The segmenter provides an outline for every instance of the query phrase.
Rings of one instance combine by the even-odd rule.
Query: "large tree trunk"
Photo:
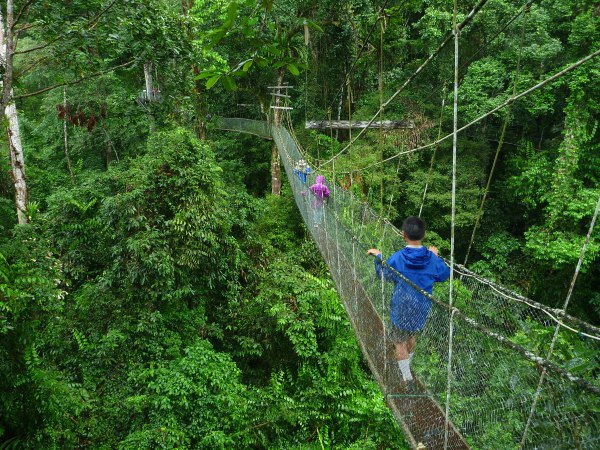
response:
[[[155,97],[152,75],[152,62],[148,62],[143,65],[145,81],[146,93],[146,97],[148,101],[153,101]]]
[[[21,143],[18,118],[16,107],[13,101],[5,108],[5,114],[8,120],[8,127],[7,131],[10,154],[12,172],[15,189],[15,199],[19,224],[23,224],[28,222],[26,211],[28,199],[28,192],[25,174],[25,167],[22,144]]]
[[[281,175],[280,156],[275,141],[273,141],[271,152],[271,168],[272,190],[272,194],[277,195],[281,195]],[[281,122],[281,109],[277,108],[280,106],[280,97],[275,95],[274,106],[275,106],[274,113],[274,119],[273,124],[275,127],[279,127]],[[283,78],[285,72],[283,68],[279,68],[277,75],[277,82],[276,86],[281,86],[283,82]]]
[[[15,199],[18,221],[20,225],[28,222],[26,211],[28,199],[28,191],[26,182],[24,156],[20,136],[19,125],[17,111],[13,98],[13,33],[12,29],[14,13],[12,0],[7,0],[7,27],[5,31],[2,14],[0,10],[0,60],[4,62],[4,76],[1,83],[2,87],[1,103],[0,107],[4,109],[8,124],[7,129],[8,142],[13,180],[15,188]]]

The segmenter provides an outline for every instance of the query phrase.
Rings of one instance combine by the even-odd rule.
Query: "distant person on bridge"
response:
[[[412,216],[405,219],[402,226],[403,237],[407,244],[404,248],[396,252],[388,259],[385,268],[382,263],[381,251],[377,249],[369,249],[366,254],[375,256],[375,269],[378,278],[384,276],[387,281],[393,281],[395,285],[391,300],[391,316],[392,328],[389,334],[390,338],[395,345],[395,352],[399,368],[405,381],[413,380],[410,367],[416,344],[416,337],[423,327],[428,316],[431,306],[431,300],[404,281],[397,273],[401,274],[423,290],[431,294],[434,282],[442,282],[448,279],[450,273],[448,267],[438,255],[438,248],[431,246],[427,250],[421,243],[425,233],[425,223],[418,217]]]
[[[315,197],[313,201],[312,205],[314,212],[313,220],[315,228],[319,226],[323,219],[324,213],[324,206],[325,202],[330,196],[330,192],[328,188],[324,183],[325,177],[319,174],[316,178],[316,183],[309,187],[313,193]]]
[[[297,161],[293,170],[293,173],[297,175],[298,179],[302,182],[302,187],[301,196],[305,196],[306,194],[304,189],[307,182],[307,178],[310,173],[311,175],[311,169],[307,162],[303,159],[299,159],[301,160]]]

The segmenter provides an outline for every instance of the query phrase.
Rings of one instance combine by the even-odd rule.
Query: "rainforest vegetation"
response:
[[[452,0],[5,0],[0,7],[3,128],[0,179],[0,448],[60,449],[79,448],[306,448],[403,449],[409,446],[370,373],[322,257],[307,232],[270,141],[217,129],[221,116],[283,121],[273,110],[270,86],[289,83],[290,124],[314,161],[326,161],[350,142],[357,130],[305,130],[305,120],[369,120],[452,31]],[[496,167],[467,264],[470,269],[555,309],[563,306],[600,193],[600,147],[598,143],[599,59],[595,58],[458,135],[456,258],[464,261],[492,165]],[[349,189],[396,225],[422,209],[431,242],[447,257],[450,249],[452,139],[349,176],[338,173],[372,165],[403,150],[428,143],[452,130],[454,45],[449,45],[385,108],[380,120],[411,121],[413,128],[367,132],[336,160],[337,177],[328,166],[327,179]],[[458,121],[462,126],[538,82],[599,49],[600,9],[592,0],[489,0],[460,35]],[[600,243],[597,230],[591,237],[567,312],[597,326],[600,322]],[[458,1],[458,21],[463,21],[476,2]],[[429,189],[421,206],[426,179]]]

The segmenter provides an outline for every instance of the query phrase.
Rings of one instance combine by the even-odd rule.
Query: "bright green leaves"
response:
[[[286,67],[293,75],[298,76],[300,73],[298,66],[292,63],[288,63]]]
[[[213,87],[218,81],[221,77],[220,75],[213,75],[207,80],[206,84],[206,88],[209,89]],[[207,74],[210,75],[212,74]]]
[[[246,440],[242,430],[250,428],[252,416],[248,415],[249,399],[245,388],[239,381],[240,371],[227,354],[215,351],[210,343],[200,339],[185,349],[183,356],[172,361],[153,362],[132,372],[129,380],[136,385],[138,393],[126,399],[125,408],[138,412],[132,417],[135,422],[145,417],[120,444],[128,449],[143,442],[150,447],[158,446],[202,448],[233,448]]]
[[[206,69],[196,79],[208,79],[205,85],[207,89],[211,89],[220,82],[227,92],[237,89],[237,84],[233,78],[247,76],[254,69],[267,68],[278,69],[283,67],[294,76],[298,76],[306,66],[303,62],[306,51],[303,47],[302,38],[304,34],[304,27],[322,31],[316,23],[302,18],[293,17],[285,23],[270,16],[273,2],[260,2],[258,9],[255,2],[230,2],[221,25],[209,33],[209,46],[214,49],[219,45],[225,47],[232,46],[236,40],[240,41],[245,51],[240,58],[242,62],[230,62],[230,68]]]
[[[227,91],[231,91],[235,90],[236,86],[237,86],[231,75],[230,77],[227,75],[222,78],[223,85]]]
[[[0,252],[0,335],[6,332],[12,327],[9,322],[8,316],[11,312],[11,304],[17,296],[22,295],[12,287],[12,275],[9,264],[4,256]]]
[[[230,29],[234,24],[234,23],[238,16],[239,5],[236,1],[232,1],[229,6],[227,10],[225,19],[222,25],[223,30],[224,29]]]
[[[480,60],[470,65],[467,73],[460,87],[460,95],[459,110],[462,118],[466,123],[472,120],[496,106],[505,100],[505,96],[497,94],[503,91],[505,86],[510,84],[507,78],[507,69],[499,60],[489,57]],[[451,91],[448,95],[447,104],[451,106],[452,102],[452,95]]]
[[[507,161],[507,167],[509,176],[506,182],[508,190],[507,194],[515,201],[521,203],[528,208],[534,209],[542,203],[550,186],[552,174],[552,164],[547,153],[536,151],[533,142],[523,141],[516,150],[509,155]]]
[[[243,64],[242,69],[243,72],[247,72],[250,69],[254,62],[253,60],[248,60]]]
[[[169,286],[176,287],[176,280],[191,282],[203,278],[210,288],[227,277],[227,260],[224,256],[231,248],[227,237],[233,218],[226,208],[227,191],[220,178],[220,171],[209,148],[197,141],[187,132],[182,129],[154,134],[149,141],[147,155],[138,159],[129,176],[129,192],[122,192],[106,202],[109,220],[125,244],[116,251],[123,264],[119,271],[125,271],[132,286],[144,287],[139,294],[144,293],[152,298],[171,299],[176,291],[164,293],[164,288]],[[202,275],[210,267],[208,278]]]
[[[585,237],[569,231],[555,230],[551,231],[538,226],[532,226],[525,234],[526,244],[526,248],[535,259],[544,264],[549,264],[554,269],[561,269],[566,266],[574,270],[581,252]],[[600,254],[600,245],[594,239],[588,245],[582,270],[585,273],[587,269]]]

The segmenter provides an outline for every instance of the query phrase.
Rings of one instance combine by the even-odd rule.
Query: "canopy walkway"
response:
[[[388,339],[390,298],[394,285],[376,277],[372,258],[365,256],[366,249],[377,245],[383,250],[384,258],[405,245],[399,230],[346,190],[329,180],[331,195],[322,212],[315,210],[310,188],[318,172],[310,173],[306,185],[293,172],[296,162],[305,158],[294,137],[284,126],[273,127],[267,122],[244,119],[222,119],[216,128],[252,134],[275,141],[301,215],[328,266],[365,358],[389,406],[414,449],[421,444],[427,448],[598,448],[600,444],[598,424],[600,408],[600,390],[597,378],[600,329],[556,309],[550,308],[517,294],[474,273],[459,265],[454,265],[454,304],[448,304],[449,282],[443,283],[433,291],[431,312],[418,342],[412,367],[418,381],[409,392],[403,383]],[[574,360],[567,350],[576,345],[586,351],[590,361]],[[561,352],[555,351],[555,341],[560,342]]]

